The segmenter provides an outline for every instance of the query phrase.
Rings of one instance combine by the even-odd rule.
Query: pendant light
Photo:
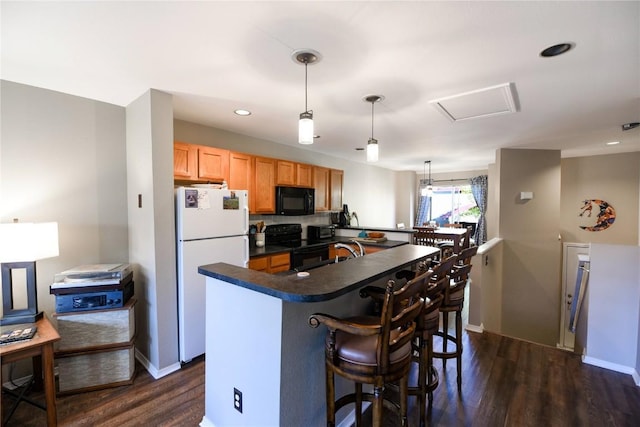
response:
[[[421,189],[421,195],[423,196],[427,196],[431,197],[433,190],[431,178],[431,162],[432,161],[428,160],[424,162],[423,169],[423,177],[426,178],[426,165],[429,164],[429,175],[427,183],[427,185]]]
[[[300,114],[299,119],[299,134],[298,143],[306,145],[313,144],[314,134],[313,111],[308,109],[307,104],[307,65],[316,63],[321,58],[318,52],[310,50],[299,50],[294,52],[292,56],[295,61],[305,66],[305,111]]]
[[[371,137],[368,141],[366,152],[367,158],[367,162],[377,162],[379,157],[379,150],[378,141],[374,137],[374,104],[383,100],[385,96],[379,95],[369,95],[365,97],[364,96],[363,101],[371,103],[372,118],[371,133]]]

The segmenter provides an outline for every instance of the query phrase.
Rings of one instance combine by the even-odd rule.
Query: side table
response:
[[[60,336],[56,330],[45,315],[36,322],[37,331],[35,336],[30,340],[11,344],[0,347],[0,357],[2,365],[31,357],[33,362],[34,379],[37,385],[42,383],[41,377],[44,376],[44,385],[48,426],[57,426],[56,398],[54,370],[54,354],[53,343],[60,340]]]

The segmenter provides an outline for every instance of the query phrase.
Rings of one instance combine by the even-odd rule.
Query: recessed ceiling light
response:
[[[607,142],[606,145],[611,145],[609,146],[616,145],[620,144],[620,141],[610,141],[612,142]]]
[[[237,109],[233,112],[236,114],[240,116],[247,116],[251,115],[251,112],[245,109]]]
[[[540,56],[545,57],[552,57],[560,55],[565,53],[574,47],[574,44],[570,43],[561,43],[549,47],[540,52]]]

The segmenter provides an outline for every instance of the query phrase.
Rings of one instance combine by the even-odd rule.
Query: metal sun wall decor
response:
[[[584,202],[579,215],[581,217],[586,216],[591,217],[594,205],[600,209],[596,220],[596,224],[592,226],[578,226],[582,229],[588,231],[601,231],[610,227],[614,222],[616,218],[615,209],[606,201],[598,199],[587,199],[582,201]]]

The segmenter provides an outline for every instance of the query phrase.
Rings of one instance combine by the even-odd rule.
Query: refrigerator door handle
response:
[[[245,221],[244,223],[246,227],[244,231],[244,234],[249,234],[249,208],[250,207],[246,206],[244,208]]]

